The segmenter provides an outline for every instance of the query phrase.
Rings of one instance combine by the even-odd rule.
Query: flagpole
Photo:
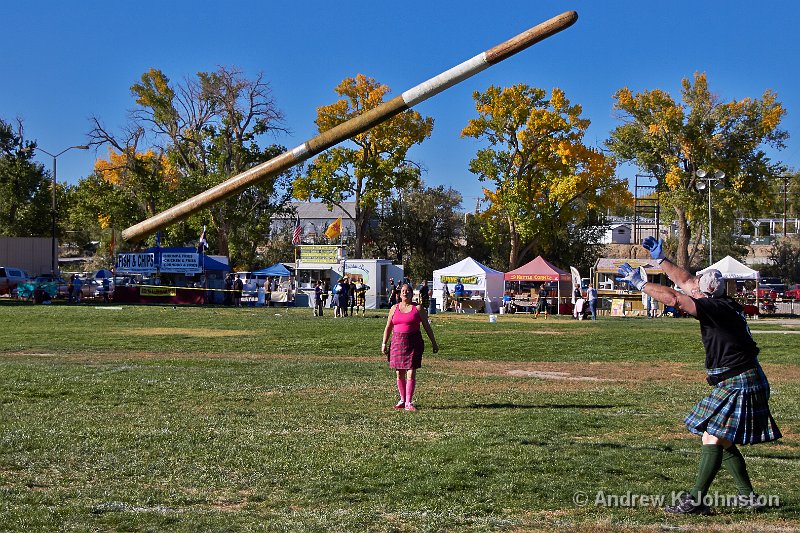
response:
[[[340,218],[341,222],[340,229],[340,247],[342,250],[342,255],[343,259],[342,264],[342,277],[345,277],[346,273],[346,250],[343,243],[344,231],[344,223],[342,218]]]

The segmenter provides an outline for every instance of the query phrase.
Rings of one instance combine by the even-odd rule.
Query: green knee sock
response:
[[[702,445],[701,452],[701,457],[694,488],[689,492],[696,501],[700,501],[700,498],[706,496],[710,487],[722,464],[723,446],[714,444]]]
[[[733,445],[723,451],[722,458],[722,464],[727,471],[732,475],[737,490],[740,495],[749,495],[754,492],[747,470],[746,464],[744,458],[736,446]]]

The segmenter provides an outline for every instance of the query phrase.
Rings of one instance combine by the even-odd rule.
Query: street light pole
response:
[[[56,154],[53,154],[37,146],[35,148],[43,153],[52,157],[52,178],[51,187],[52,191],[51,216],[51,273],[54,280],[58,271],[57,256],[58,256],[56,243],[57,231],[56,193],[57,174],[57,157],[72,149],[88,150],[90,148],[85,145],[75,145],[67,148]]]
[[[716,182],[714,186],[720,190],[725,185],[721,182],[725,177],[725,172],[718,170],[714,172],[712,177],[708,172],[702,169],[698,169],[695,174],[698,179],[696,186],[699,191],[708,188],[708,237],[709,259],[709,265],[713,264],[712,224],[712,214],[711,191],[712,182]]]

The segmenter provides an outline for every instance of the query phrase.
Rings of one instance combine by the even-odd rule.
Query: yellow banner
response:
[[[462,284],[478,284],[478,276],[450,276],[441,276],[441,282],[446,283],[455,284],[460,280]]]
[[[309,263],[338,263],[339,259],[339,251],[340,247],[335,245],[302,245],[298,247],[300,251],[300,257],[301,261]]]
[[[172,297],[176,296],[176,288],[172,287],[142,286],[140,289],[140,296],[163,297]]]

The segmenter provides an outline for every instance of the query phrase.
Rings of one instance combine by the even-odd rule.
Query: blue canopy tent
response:
[[[273,265],[253,272],[255,274],[260,274],[275,277],[287,277],[291,275],[291,273],[282,263],[277,263]]]

